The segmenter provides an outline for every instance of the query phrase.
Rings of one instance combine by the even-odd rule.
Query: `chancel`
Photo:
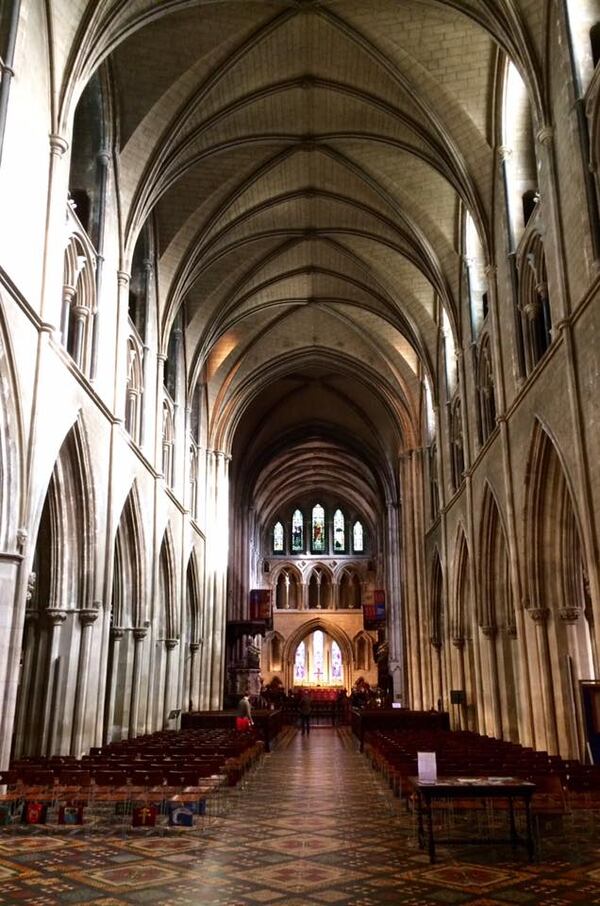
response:
[[[158,901],[241,899],[244,903],[425,902],[432,886],[521,902],[542,870],[526,860],[559,853],[568,866],[545,881],[548,902],[564,894],[589,903],[584,887],[600,874],[590,830],[600,802],[600,180],[600,0],[17,0],[0,0],[0,879],[10,878],[9,903],[43,888],[52,869],[31,861],[15,830],[45,826],[33,845],[51,846],[53,830],[69,822],[104,833],[111,854],[77,877],[82,899],[140,896],[146,882]],[[464,879],[429,874],[414,831],[419,800],[436,819],[444,812],[411,781],[422,746],[453,776],[509,776],[534,785],[531,834],[514,876],[488,850],[463,857]],[[216,839],[235,886],[195,896],[212,872],[199,870],[183,892],[167,849],[183,862],[188,830],[200,851]],[[229,854],[245,847],[244,825],[263,843],[243,877]],[[350,845],[357,826],[389,866],[366,860]],[[117,869],[120,846],[148,862],[148,875]],[[235,730],[238,702],[247,693],[250,729]],[[472,798],[469,807],[482,826],[491,811]],[[299,734],[301,700],[316,732]],[[327,809],[347,789],[345,818]],[[175,813],[180,824],[175,841],[163,841]],[[517,804],[512,843],[523,831]]]

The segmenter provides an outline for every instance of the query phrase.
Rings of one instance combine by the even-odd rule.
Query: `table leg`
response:
[[[427,804],[428,830],[428,845],[430,864],[435,863],[435,847],[433,829],[432,807],[431,800],[426,800]]]
[[[531,802],[529,797],[525,799],[526,820],[527,848],[529,861],[533,861],[534,851],[534,844],[532,831],[531,808]]]
[[[511,842],[514,849],[518,841],[515,821],[514,808],[514,802],[512,796],[509,796],[509,808],[510,828],[510,832]]]
[[[421,794],[417,792],[415,801],[417,812],[417,828],[419,847],[423,850],[425,844],[424,837],[423,812],[423,800]]]

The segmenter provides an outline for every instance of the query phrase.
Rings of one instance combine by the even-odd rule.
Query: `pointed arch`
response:
[[[340,609],[355,608],[361,607],[361,585],[360,576],[356,568],[350,565],[344,567],[339,574],[338,582],[339,586],[338,599],[338,605]]]
[[[527,587],[529,603],[534,607],[543,606],[555,610],[581,600],[579,580],[574,569],[576,564],[587,572],[587,565],[581,541],[580,521],[569,484],[567,472],[556,444],[545,427],[537,419],[533,431],[526,477],[526,509]]]
[[[199,643],[201,636],[201,622],[202,618],[201,609],[201,591],[197,558],[195,549],[191,550],[186,569],[186,602],[188,622],[188,635],[190,644]]]
[[[481,545],[480,568],[480,587],[481,591],[478,621],[480,625],[493,627],[504,626],[514,626],[515,622],[514,608],[505,530],[501,518],[495,495],[487,481],[484,490],[480,531]]]
[[[95,568],[95,502],[88,443],[82,421],[79,416],[64,438],[51,474],[44,498],[40,501],[32,568],[34,582],[22,642],[22,662],[25,666],[19,685],[14,745],[15,754],[42,755],[71,752],[71,730],[85,703],[76,692],[81,688],[76,677],[78,657],[66,656],[77,650],[81,635],[75,616],[83,611],[94,614]]]
[[[436,546],[433,556],[430,577],[430,615],[431,641],[434,646],[442,645],[445,631],[444,622],[443,589],[443,575],[439,551]]]
[[[158,632],[164,631],[164,639],[177,639],[179,634],[179,622],[176,610],[175,597],[176,578],[174,548],[171,528],[168,524],[161,543],[159,558],[159,581],[160,595]]]
[[[143,525],[137,483],[134,482],[124,503],[115,537],[115,567],[113,585],[113,608],[112,621],[114,626],[130,628],[142,626],[145,598],[145,584],[144,555],[145,547]]]
[[[470,625],[470,607],[469,552],[464,527],[460,524],[457,531],[457,537],[455,547],[454,592],[452,599],[452,608],[450,616],[450,634],[453,639],[464,639]]]
[[[5,322],[2,300],[0,296],[0,487],[0,550],[7,551],[15,544],[17,530],[20,524],[22,502],[21,497],[23,441],[23,431],[22,420],[18,402],[21,398],[13,357],[9,334]]]

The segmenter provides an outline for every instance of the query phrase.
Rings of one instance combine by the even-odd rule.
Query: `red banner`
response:
[[[272,616],[271,605],[271,589],[255,589],[250,591],[250,621],[270,621]]]
[[[363,604],[363,614],[364,628],[367,630],[376,630],[385,627],[386,623],[385,594],[385,590],[375,590],[373,593],[373,604]]]

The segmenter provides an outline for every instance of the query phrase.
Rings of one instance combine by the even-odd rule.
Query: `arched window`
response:
[[[330,677],[333,682],[342,682],[343,675],[342,654],[338,644],[334,640],[331,644],[331,664]]]
[[[172,485],[174,476],[174,416],[172,404],[169,400],[165,399],[163,403],[162,444],[162,469],[165,480],[168,485]]]
[[[360,553],[364,552],[364,538],[363,527],[360,521],[355,521],[353,528],[353,553]]]
[[[506,196],[511,234],[511,251],[515,250],[536,207],[537,191],[537,170],[533,131],[532,114],[527,89],[519,72],[512,62],[507,64],[504,91],[502,141]]]
[[[319,684],[323,682],[325,675],[324,646],[324,635],[322,631],[316,630],[312,635],[312,654],[310,676],[311,682]]]
[[[482,245],[473,219],[468,211],[465,211],[465,238],[464,242],[465,248],[464,254],[467,270],[471,315],[472,335],[477,336],[487,313],[487,281],[485,273],[485,263]]]
[[[189,450],[190,488],[190,511],[193,519],[197,518],[198,512],[198,450],[196,444],[192,443]]]
[[[292,545],[291,543],[292,552],[304,552],[304,522],[302,512],[298,509],[294,511],[292,518]]]
[[[273,553],[284,553],[284,532],[283,525],[279,520],[275,525],[273,529]]]
[[[325,525],[325,512],[322,505],[318,504],[313,507],[312,513],[311,534],[311,549],[313,553],[318,553],[325,552],[326,548]]]
[[[341,510],[337,509],[334,514],[333,521],[333,547],[334,553],[344,553],[346,549],[345,519]]]
[[[67,227],[70,233],[64,255],[63,298],[62,305],[61,328],[62,342],[77,365],[85,374],[90,375],[92,364],[92,341],[93,321],[96,311],[96,257],[92,244],[73,216],[67,216]]]
[[[519,272],[519,305],[526,374],[530,373],[543,356],[551,344],[552,338],[551,330],[552,326],[548,290],[545,253],[541,236],[537,231],[528,236],[528,240],[519,251],[517,265]]]
[[[494,386],[489,339],[487,335],[483,339],[480,346],[477,363],[478,367],[476,382],[479,406],[480,441],[483,445],[494,429],[496,420],[496,410]]]
[[[125,414],[125,427],[132,439],[139,444],[141,440],[141,425],[143,382],[143,374],[142,361],[143,351],[139,342],[135,336],[129,336],[127,344],[127,380]]]
[[[439,480],[438,467],[437,444],[435,441],[429,446],[429,470],[430,492],[431,515],[432,521],[436,519],[439,513]]]
[[[166,360],[164,364],[164,385],[172,400],[177,402],[177,384],[180,371],[180,362],[182,354],[182,345],[183,339],[181,309],[178,313],[170,333]]]
[[[306,679],[307,674],[306,655],[306,646],[305,642],[301,642],[296,650],[294,665],[294,684],[302,684]]]
[[[457,394],[451,404],[449,420],[449,432],[453,489],[457,490],[462,482],[465,465],[464,458],[463,433],[461,407],[460,399]]]

